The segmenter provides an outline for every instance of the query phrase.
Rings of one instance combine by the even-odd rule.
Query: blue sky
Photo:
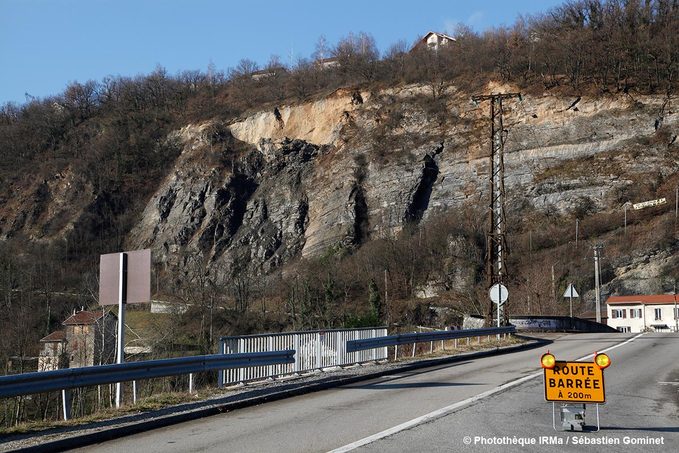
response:
[[[347,34],[363,31],[373,35],[381,52],[401,39],[410,43],[429,30],[446,31],[463,22],[479,32],[491,27],[512,24],[518,16],[539,13],[561,4],[563,0],[465,0],[390,1],[348,0],[326,2],[319,0],[257,0],[0,0],[0,104],[11,102],[24,103],[27,93],[38,98],[58,94],[72,81],[100,80],[108,75],[132,76],[152,72],[157,65],[164,66],[171,75],[186,70],[206,70],[210,62],[225,72],[245,57],[264,65],[272,55],[278,55],[284,63],[311,55],[320,36],[324,35],[331,45]]]

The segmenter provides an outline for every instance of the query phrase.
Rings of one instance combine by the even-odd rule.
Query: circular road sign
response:
[[[504,285],[500,284],[495,284],[490,288],[489,292],[490,300],[496,304],[502,304],[506,302],[508,298],[508,290]]]

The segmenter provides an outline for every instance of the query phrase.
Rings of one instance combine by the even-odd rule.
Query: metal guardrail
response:
[[[407,344],[421,343],[471,337],[483,336],[500,334],[515,333],[516,329],[513,325],[507,327],[443,331],[416,333],[410,333],[379,337],[371,339],[361,339],[346,342],[346,352],[353,352],[370,349]]]
[[[240,336],[221,337],[219,351],[225,354],[253,352],[289,349],[295,350],[295,362],[285,365],[279,365],[260,367],[234,368],[219,373],[219,386],[243,382],[253,381],[321,369],[382,360],[386,360],[388,356],[386,348],[355,352],[349,352],[345,350],[345,343],[351,340],[368,339],[385,336],[387,332],[386,326],[373,328],[337,329]]]
[[[104,384],[132,381],[144,379],[193,373],[214,370],[295,363],[295,350],[285,350],[224,355],[220,354],[196,356],[125,363],[19,374],[0,377],[0,397],[9,397]]]

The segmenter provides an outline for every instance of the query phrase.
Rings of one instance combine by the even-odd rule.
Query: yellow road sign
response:
[[[545,397],[546,401],[583,403],[605,403],[604,377],[603,370],[594,363],[556,361],[554,367],[550,369],[544,368]]]

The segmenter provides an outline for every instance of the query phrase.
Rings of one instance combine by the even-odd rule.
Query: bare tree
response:
[[[332,53],[334,57],[338,60],[340,66],[340,70],[349,82],[364,81],[371,82],[376,78],[377,74],[379,54],[374,38],[370,35],[360,31],[358,35],[350,34],[338,42]]]

